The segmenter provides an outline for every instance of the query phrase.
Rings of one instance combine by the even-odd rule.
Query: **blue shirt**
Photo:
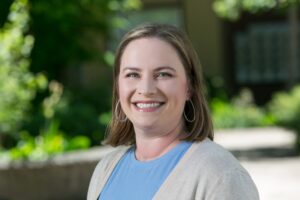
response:
[[[98,200],[118,200],[122,199],[135,200],[151,200],[160,187],[181,158],[191,145],[191,142],[181,142],[176,146],[168,152],[162,156],[156,159],[149,161],[143,162],[136,160],[135,153],[135,147],[130,148],[124,155],[115,168],[110,176],[99,197]]]

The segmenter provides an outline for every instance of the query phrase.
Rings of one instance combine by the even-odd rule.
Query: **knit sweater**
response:
[[[259,197],[257,189],[249,174],[229,152],[209,139],[206,139],[200,142],[195,142],[184,155],[164,182],[153,198],[155,200],[259,200]],[[96,200],[101,192],[114,168],[129,147],[119,147],[113,152],[104,157],[98,164],[95,169],[90,183],[87,198],[87,200]]]

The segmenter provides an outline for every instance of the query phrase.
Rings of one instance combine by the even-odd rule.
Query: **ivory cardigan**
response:
[[[259,195],[256,186],[248,173],[231,153],[209,139],[202,140],[204,141],[192,143],[192,145],[178,163],[154,196],[153,200],[259,200]],[[129,147],[117,147],[116,150],[104,157],[97,165],[92,176],[89,187],[87,196],[87,200],[96,200],[101,192],[114,168]]]

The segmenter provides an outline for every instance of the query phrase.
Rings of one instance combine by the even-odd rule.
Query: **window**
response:
[[[289,51],[289,26],[285,23],[257,23],[249,26],[246,31],[237,33],[234,38],[235,47],[235,74],[236,80],[240,83],[266,83],[283,82],[288,80]],[[299,73],[297,78],[300,78]]]

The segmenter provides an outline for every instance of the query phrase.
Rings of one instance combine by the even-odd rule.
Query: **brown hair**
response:
[[[113,76],[114,80],[113,90],[112,111],[112,120],[108,130],[109,134],[105,143],[114,146],[135,144],[135,137],[133,125],[129,119],[122,121],[127,118],[121,108],[116,109],[119,100],[118,89],[118,78],[120,71],[120,65],[123,53],[128,44],[132,41],[141,38],[157,38],[168,43],[176,50],[185,69],[185,70],[189,84],[190,98],[194,106],[194,110],[190,102],[187,102],[184,111],[189,119],[195,118],[192,123],[185,120],[185,124],[188,135],[182,140],[191,141],[201,141],[207,137],[213,140],[213,129],[212,122],[206,99],[204,94],[203,87],[202,73],[200,63],[198,57],[187,36],[177,28],[170,25],[155,24],[143,25],[132,30],[125,35],[120,43],[116,53]]]

